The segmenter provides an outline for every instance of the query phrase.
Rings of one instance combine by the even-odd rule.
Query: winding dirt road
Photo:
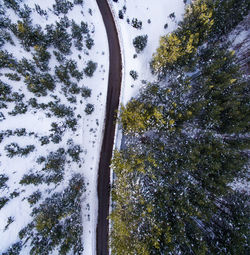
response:
[[[109,214],[110,186],[110,163],[112,155],[113,146],[115,130],[115,114],[118,109],[121,84],[122,65],[120,48],[117,30],[115,24],[112,13],[106,0],[96,0],[104,22],[107,34],[109,46],[109,74],[107,98],[106,107],[105,128],[100,157],[98,175],[98,217],[96,243],[97,255],[108,255],[108,237],[109,223],[107,218]]]

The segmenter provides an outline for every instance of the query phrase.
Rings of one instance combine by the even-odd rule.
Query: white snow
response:
[[[107,37],[103,22],[96,1],[84,1],[83,8],[79,5],[75,5],[72,11],[67,14],[69,20],[74,19],[77,24],[83,21],[88,23],[91,36],[94,40],[94,45],[90,51],[85,48],[81,52],[75,49],[72,44],[71,51],[73,52],[67,57],[76,61],[80,71],[84,68],[89,59],[99,64],[92,78],[86,77],[78,84],[91,89],[91,97],[86,100],[77,94],[78,105],[71,105],[62,94],[57,83],[57,87],[53,93],[48,93],[48,96],[37,98],[38,103],[47,103],[53,99],[50,95],[56,95],[60,100],[60,104],[64,104],[68,106],[74,107],[75,117],[79,114],[82,118],[78,122],[77,131],[65,130],[62,141],[58,144],[51,142],[45,146],[41,146],[39,140],[32,135],[19,137],[15,136],[5,137],[1,144],[0,151],[0,174],[5,174],[10,178],[7,182],[9,189],[1,190],[1,196],[7,196],[15,190],[21,193],[19,196],[10,200],[0,211],[0,254],[4,251],[12,244],[18,240],[18,232],[30,222],[32,218],[30,214],[32,210],[27,202],[26,198],[39,189],[43,194],[42,199],[45,199],[48,192],[62,191],[67,182],[74,172],[79,172],[83,174],[87,190],[83,198],[83,227],[84,231],[83,235],[84,251],[85,255],[95,254],[96,239],[97,201],[97,175],[100,151],[103,132],[107,87],[107,81],[109,69],[109,57]],[[83,158],[80,169],[78,164],[72,162],[66,165],[65,172],[65,180],[57,187],[42,184],[36,187],[32,185],[23,186],[18,183],[24,175],[30,172],[34,169],[38,170],[42,167],[36,164],[36,159],[41,155],[46,156],[51,151],[55,151],[61,147],[67,148],[66,144],[68,139],[73,139],[75,144],[80,144],[84,151],[80,156]],[[51,127],[51,123],[61,121],[53,115],[50,119],[45,115],[46,111],[29,108],[28,113],[14,116],[7,115],[13,109],[2,109],[6,119],[1,122],[1,131],[9,130],[14,130],[18,128],[26,128],[26,133],[35,132],[39,137],[49,135]],[[43,18],[34,11],[32,13],[33,24],[40,24],[43,28],[48,24],[55,24],[63,15],[56,16],[52,12],[52,6],[56,1],[45,0],[38,3],[42,9],[47,10],[48,16]],[[17,142],[21,148],[30,144],[34,144],[36,149],[26,157],[18,157],[8,158],[3,147],[13,142]],[[3,48],[14,54],[13,55],[16,59],[20,60],[24,57],[31,60],[33,49],[28,54],[20,45],[17,39],[13,36],[16,46],[6,45]],[[18,82],[10,81],[6,76],[1,76],[1,80],[10,85],[14,91],[25,94],[24,102],[35,96],[27,90],[23,81]],[[50,47],[49,51],[52,57],[50,61],[50,67],[53,74],[55,65],[59,65],[53,54],[54,47]],[[86,115],[84,110],[87,103],[93,103],[95,108],[91,115]],[[8,13],[11,20],[15,22],[19,19],[15,13],[9,8]],[[14,222],[4,231],[9,216],[14,217]],[[23,1],[30,7],[34,8],[34,1],[30,0]],[[1,71],[11,72],[8,68]],[[27,254],[28,250],[24,250],[23,254]],[[80,53],[81,59],[77,58]],[[89,12],[90,8],[92,11],[91,15]],[[79,103],[81,98],[82,104]],[[14,104],[8,104],[14,106]]]
[[[142,85],[141,81],[144,80],[151,82],[156,78],[151,74],[150,63],[153,54],[159,45],[160,36],[161,37],[172,31],[177,27],[178,23],[182,18],[184,11],[184,5],[183,0],[138,0],[120,0],[116,3],[111,0],[108,1],[112,7],[114,16],[118,25],[119,34],[122,42],[122,49],[124,68],[123,92],[121,98],[121,102],[125,104],[134,96],[135,96]],[[140,35],[148,35],[148,40],[147,45],[141,53],[137,54],[136,58],[132,57],[136,54],[133,44],[133,39]],[[136,18],[140,21],[142,21],[142,29],[137,29],[131,26],[132,18]],[[130,70],[135,70],[139,75],[138,79],[135,82],[129,74]],[[124,14],[124,18],[120,19],[118,15],[119,11],[123,9],[123,6],[126,6],[126,10]],[[170,19],[169,15],[174,12],[175,14],[175,19]],[[168,23],[167,29],[163,28],[166,23]],[[129,25],[127,21],[129,18]]]

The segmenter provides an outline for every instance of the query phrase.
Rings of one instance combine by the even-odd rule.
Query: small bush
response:
[[[43,181],[43,176],[38,174],[30,173],[32,174],[25,174],[22,179],[21,179],[19,183],[23,185],[25,185],[34,184],[35,186],[41,184]]]
[[[82,97],[87,98],[91,96],[91,89],[87,88],[88,87],[84,87],[81,89],[82,93],[81,92]]]
[[[94,45],[94,40],[92,38],[88,38],[85,43],[86,43],[86,47],[90,50]]]
[[[5,232],[8,228],[10,224],[14,222],[14,217],[10,217],[12,216],[8,217],[6,226],[5,226],[4,230]]]
[[[15,81],[19,81],[22,79],[15,73],[6,73],[5,76],[9,78],[11,80]]]
[[[121,10],[120,9],[118,15],[120,19],[123,19],[124,17],[123,11]]]
[[[27,198],[27,199],[31,206],[32,206],[38,202],[41,197],[41,195],[42,195],[40,191],[37,191],[35,192]]]
[[[139,52],[143,51],[147,44],[148,36],[146,35],[142,35],[144,36],[138,36],[134,38],[133,43],[134,46],[137,53],[141,53]]]
[[[2,253],[2,255],[19,255],[21,251],[22,247],[22,242],[20,241],[16,243],[11,246],[6,252]]]
[[[56,2],[57,3],[53,5],[54,12],[56,15],[63,14],[67,14],[69,10],[72,10],[73,6],[74,5],[70,2],[66,0],[55,0]]]
[[[94,111],[94,105],[89,103],[88,103],[85,108],[85,112],[88,116],[89,115]]]
[[[67,151],[68,153],[71,157],[73,161],[78,162],[80,161],[80,157],[79,156],[82,151],[81,147],[79,146],[81,145],[71,145],[69,149]]]
[[[42,146],[48,144],[49,144],[50,140],[49,140],[48,136],[43,136],[38,140],[40,141]]]
[[[88,60],[87,66],[84,70],[85,75],[89,77],[92,77],[94,73],[97,68],[97,63],[94,62],[90,60],[89,62]]]
[[[0,189],[2,189],[6,187],[7,187],[6,183],[8,180],[9,179],[8,176],[7,176],[4,174],[0,174]]]
[[[65,104],[60,104],[52,103],[53,102],[49,103],[50,108],[51,112],[53,112],[56,117],[63,118],[67,116],[70,117],[74,116],[74,113],[71,107],[67,106],[63,105]]]
[[[131,23],[132,27],[133,27],[137,29],[142,29],[142,21],[138,20],[137,18],[133,18]]]
[[[8,198],[4,197],[0,197],[0,208],[1,210],[4,206],[9,200]]]
[[[11,158],[15,156],[27,156],[29,153],[34,151],[35,147],[34,145],[27,145],[27,146],[23,148],[19,147],[20,146],[16,143],[12,143],[10,144],[5,146],[5,150],[7,151],[7,156]]]
[[[176,17],[174,12],[170,14],[169,17],[170,19],[174,20],[175,18]]]
[[[131,70],[129,74],[130,74],[130,75],[135,81],[138,77],[138,73],[136,72],[137,71]]]

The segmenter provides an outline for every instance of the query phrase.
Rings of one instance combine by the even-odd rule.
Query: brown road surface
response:
[[[108,255],[108,239],[109,223],[107,218],[109,214],[110,186],[110,163],[112,155],[113,146],[115,130],[115,113],[118,109],[121,83],[121,71],[122,67],[121,58],[121,54],[117,30],[115,24],[110,8],[106,0],[96,0],[103,18],[107,34],[109,46],[109,75],[106,108],[105,128],[100,157],[98,175],[98,215],[97,232],[96,241],[97,255]]]

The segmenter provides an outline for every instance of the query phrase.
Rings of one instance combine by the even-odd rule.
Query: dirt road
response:
[[[108,4],[106,0],[96,0],[103,18],[107,34],[109,46],[109,72],[108,89],[106,107],[106,111],[105,128],[100,157],[98,177],[98,217],[96,242],[97,246],[97,255],[108,255],[108,233],[109,227],[107,218],[109,214],[110,185],[110,163],[112,155],[113,146],[115,130],[115,113],[118,109],[121,83],[121,71],[122,67],[121,56],[118,34],[112,14]]]

